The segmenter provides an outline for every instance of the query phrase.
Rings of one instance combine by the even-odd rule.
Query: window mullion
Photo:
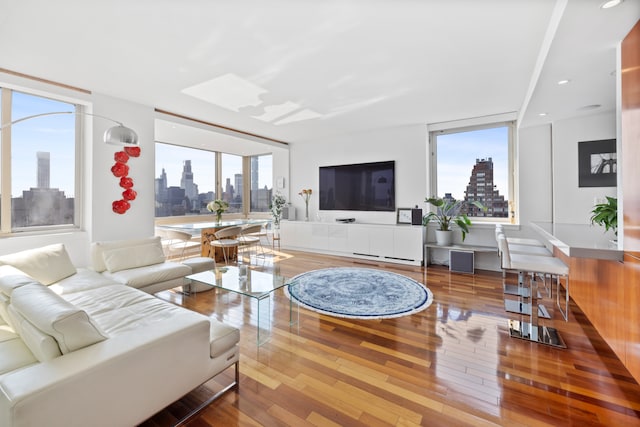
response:
[[[1,130],[2,134],[0,150],[0,156],[1,162],[0,169],[1,173],[0,182],[0,190],[1,198],[0,203],[1,207],[0,218],[0,233],[11,233],[11,136],[11,126],[6,126]],[[4,88],[0,90],[1,97],[0,116],[0,123],[11,123],[12,119],[12,110],[11,106],[12,98],[12,91]]]

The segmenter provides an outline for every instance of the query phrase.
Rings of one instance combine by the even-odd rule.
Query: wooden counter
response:
[[[640,382],[640,311],[637,307],[640,303],[640,260],[615,248],[607,247],[609,243],[593,233],[603,234],[601,229],[579,224],[543,224],[537,223],[532,226],[547,243],[553,247],[553,253],[569,266],[569,282],[570,296],[635,378]]]

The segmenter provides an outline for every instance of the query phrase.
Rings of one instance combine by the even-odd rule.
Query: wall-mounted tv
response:
[[[319,167],[319,210],[345,210],[368,211],[395,211],[395,161],[390,161]]]

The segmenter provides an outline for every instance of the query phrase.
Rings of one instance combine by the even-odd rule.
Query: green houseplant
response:
[[[449,237],[444,240],[438,240],[438,244],[451,244],[452,236],[452,225],[454,224],[460,228],[462,235],[462,241],[464,241],[472,224],[471,221],[463,209],[468,203],[486,211],[486,207],[478,201],[468,202],[461,200],[457,200],[450,198],[431,197],[424,200],[428,203],[437,208],[435,212],[432,211],[423,216],[423,225],[427,226],[429,222],[434,221],[438,223],[438,227],[437,231],[446,232]],[[439,235],[444,233],[436,233],[437,240]]]
[[[597,224],[605,227],[605,232],[611,229],[613,230],[616,237],[617,237],[618,226],[617,221],[617,198],[606,196],[607,201],[604,203],[596,204],[592,210],[590,220],[592,224]]]

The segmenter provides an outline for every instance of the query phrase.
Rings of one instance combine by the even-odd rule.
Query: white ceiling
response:
[[[115,0],[105,1],[69,0],[0,0],[0,67],[144,104],[193,118],[292,143],[322,140],[341,133],[412,124],[428,124],[512,112],[519,115],[523,127],[568,117],[615,109],[616,45],[640,17],[640,0],[628,0],[614,9],[600,10],[601,0],[224,0]],[[579,110],[594,103],[602,106],[595,110]],[[569,85],[557,86],[559,79],[571,79]]]

